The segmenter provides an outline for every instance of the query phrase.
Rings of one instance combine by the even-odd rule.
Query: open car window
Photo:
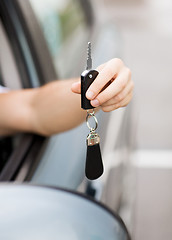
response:
[[[25,21],[20,20],[20,9],[18,9],[17,1],[2,1],[0,3],[0,65],[1,75],[0,73],[1,81],[1,85],[6,87],[10,90],[25,88],[35,87],[40,85],[39,81],[38,72],[35,66],[29,44],[28,39],[25,32],[26,28],[24,29],[22,25]],[[28,134],[17,134],[13,136],[5,137],[0,136],[0,180],[6,181],[11,180],[15,178],[15,173],[19,168],[26,155],[31,146],[33,136]]]

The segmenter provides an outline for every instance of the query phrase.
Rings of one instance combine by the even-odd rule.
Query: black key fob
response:
[[[81,108],[85,109],[85,110],[89,109],[93,109],[94,108],[90,103],[90,99],[89,101],[86,97],[86,93],[89,87],[95,79],[99,73],[98,71],[94,70],[85,70],[81,75]]]

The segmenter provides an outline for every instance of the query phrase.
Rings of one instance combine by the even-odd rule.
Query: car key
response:
[[[92,70],[92,66],[91,51],[91,44],[92,43],[88,42],[87,55],[87,65],[86,69],[81,75],[81,107],[86,110],[87,109],[92,109],[94,108],[90,103],[90,99],[89,101],[86,97],[86,92],[99,73],[95,70]]]
[[[87,125],[90,131],[90,132],[87,137],[87,152],[86,157],[85,174],[88,179],[93,180],[97,179],[98,178],[103,174],[103,165],[101,153],[100,148],[100,138],[98,134],[97,135],[96,130],[98,126],[98,122],[96,116],[95,117],[94,107],[91,105],[90,100],[87,99],[85,95],[87,90],[92,83],[98,75],[98,71],[92,69],[91,48],[91,44],[89,41],[88,46],[88,48],[87,53],[88,51],[87,62],[87,67],[85,71],[81,74],[81,107],[86,110],[87,110],[87,115],[86,119]],[[93,117],[95,123],[95,127],[91,127],[89,123],[89,118]]]

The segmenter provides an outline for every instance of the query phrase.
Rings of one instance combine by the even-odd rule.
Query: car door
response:
[[[57,68],[55,69],[51,54],[51,45],[46,43],[44,34],[33,10],[30,1],[19,1],[21,0],[9,1],[1,1],[0,9],[1,17],[1,28],[5,39],[3,42],[1,54],[2,84],[6,86],[10,89],[37,87],[57,78],[58,73]],[[1,171],[0,179],[4,181],[15,180],[25,181],[24,180],[30,181],[40,164],[46,159],[44,150],[48,152],[48,146],[52,146],[53,138],[57,144],[59,137],[61,143],[63,138],[67,145],[68,136],[56,136],[49,139],[39,136],[31,134],[22,134],[8,139],[12,142],[12,146],[9,150]],[[57,172],[55,172],[54,176],[61,176],[57,179],[50,180],[53,174],[51,170],[47,167],[45,171],[41,170],[41,182],[46,179],[47,173],[49,183],[59,185],[63,183],[68,184],[72,181],[68,179],[65,183],[64,174],[61,175],[60,164],[56,159],[61,159],[61,148],[60,146],[55,150],[58,152],[59,156],[50,149],[52,160],[50,161],[55,161]],[[83,19],[83,25],[88,25],[87,34],[90,32],[90,18],[85,19],[85,9],[77,0],[76,2],[74,10],[78,9]],[[71,68],[70,64],[65,64],[66,67],[62,72],[63,68],[58,67],[60,73],[63,72],[66,77],[69,73]],[[73,148],[72,144],[68,144],[71,146],[70,151],[66,157],[64,154],[63,158],[69,159],[69,155],[74,157],[68,162],[73,163],[75,158],[74,154],[71,154]],[[81,172],[83,177],[84,172],[80,170],[77,179],[73,178],[73,181],[79,184],[81,180]],[[65,58],[63,54],[63,58],[59,56],[58,64],[62,66]],[[81,62],[79,55],[75,62],[76,66]],[[10,63],[11,74],[5,70]],[[10,56],[4,61],[7,52],[10,52]],[[76,12],[67,14],[68,16],[74,16]],[[71,38],[71,34],[67,34],[65,39]],[[74,21],[74,27],[77,27],[79,23]],[[71,27],[65,26],[71,33]],[[64,44],[63,49],[66,49],[67,44]],[[67,170],[65,176],[69,179]],[[57,34],[61,35],[61,32],[57,30]],[[71,170],[71,164],[69,164],[70,174]],[[48,166],[53,166],[53,164],[48,164]],[[86,6],[90,7],[88,3]],[[62,152],[64,152],[64,145]],[[74,187],[76,184],[72,183]],[[83,44],[82,40],[79,41]],[[3,47],[7,44],[6,48]],[[57,47],[60,48],[61,44]],[[73,66],[72,69],[76,69]],[[80,152],[78,160],[81,154]],[[77,165],[77,161],[74,170]],[[4,147],[2,147],[4,152]],[[80,169],[80,164],[78,168]]]
[[[28,0],[1,0],[0,5],[0,10],[1,26],[5,40],[3,46],[4,51],[1,51],[1,55],[2,83],[11,89],[20,88],[38,87],[50,81],[61,78],[63,79],[78,76],[85,69],[86,61],[86,50],[88,41],[92,41],[93,68],[113,57],[120,57],[120,49],[121,45],[119,36],[115,25],[107,21],[105,15],[102,15],[102,19],[98,18],[96,10],[97,5],[91,1],[77,0],[60,1],[52,0],[38,1]],[[121,200],[121,196],[123,192],[123,167],[129,158],[129,154],[131,147],[131,109],[122,109],[110,114],[105,114],[101,112],[97,115],[101,140],[102,153],[106,171],[101,179],[93,182],[88,182],[84,175],[86,149],[85,140],[89,132],[85,123],[80,126],[70,131],[46,138],[32,134],[23,134],[8,139],[9,144],[8,155],[4,161],[0,175],[0,181],[30,181],[34,183],[64,187],[70,189],[74,189],[89,194],[98,199],[104,202],[114,210],[118,210]],[[10,71],[4,71],[10,66]],[[5,62],[5,56],[8,56]]]

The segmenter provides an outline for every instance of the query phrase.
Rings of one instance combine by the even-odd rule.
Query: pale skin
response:
[[[86,111],[81,109],[80,104],[80,95],[81,87],[80,78],[72,79],[60,81],[54,81],[39,88],[33,89],[10,91],[7,93],[0,94],[0,135],[5,136],[20,132],[29,132],[36,133],[41,135],[48,136],[71,129],[84,121],[86,116]],[[134,85],[131,76],[131,72],[120,59],[113,59],[97,67],[99,74],[86,92],[86,96],[91,102],[92,106],[98,110],[101,109],[105,112],[109,112],[121,107],[125,107],[132,99]]]

